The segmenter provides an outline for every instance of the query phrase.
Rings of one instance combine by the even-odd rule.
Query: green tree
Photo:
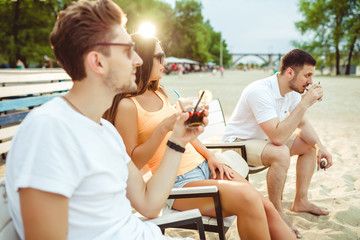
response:
[[[203,22],[202,9],[201,3],[195,0],[184,0],[176,2],[175,11],[176,19],[169,44],[170,48],[169,50],[170,54],[180,57],[188,58],[192,58],[198,61],[205,62],[209,59],[210,55],[208,49],[210,41],[210,35],[206,27]]]
[[[340,65],[341,61],[346,62],[348,71],[345,74],[349,74],[352,57],[356,45],[359,39],[360,33],[359,29],[360,15],[359,0],[300,0],[299,5],[299,9],[305,18],[295,24],[302,34],[308,33],[311,36],[311,40],[304,42],[295,42],[295,45],[311,52],[317,58],[331,66],[333,57],[335,56],[336,75],[340,75]]]
[[[359,56],[360,50],[359,46],[360,44],[360,1],[356,0],[358,1],[354,1],[347,17],[344,28],[347,30],[345,35],[346,41],[347,44],[346,49],[348,49],[347,64],[345,74],[348,75],[350,74],[350,68],[353,56],[354,58],[355,56],[355,63],[359,64],[360,60]],[[358,48],[356,48],[356,43],[358,43]]]
[[[211,23],[207,20],[205,23],[205,25],[210,33],[211,37],[209,38],[211,39],[210,44],[208,48],[211,55],[210,58],[214,60],[212,61],[220,65],[220,38],[222,42],[223,48],[223,65],[227,65],[230,63],[232,56],[229,52],[227,48],[227,44],[225,40],[221,38],[222,38],[221,33],[214,31],[214,30],[210,24]]]
[[[54,0],[41,1],[37,0],[20,0],[16,1],[0,1],[0,23],[2,27],[2,31],[0,31],[0,54],[2,58],[7,60],[10,66],[14,67],[17,59],[20,59],[27,65],[32,62],[37,63],[44,61],[43,56],[46,55],[53,57],[53,52],[50,47],[49,40],[49,35],[55,22],[58,11],[71,2],[70,0],[64,0],[60,1]]]
[[[188,58],[202,62],[207,62],[212,58],[219,64],[220,38],[222,34],[215,32],[208,21],[204,22],[202,14],[202,6],[200,2],[196,0],[183,0],[177,1],[174,10],[169,4],[156,0],[115,0],[123,9],[127,14],[129,21],[127,28],[130,33],[136,31],[140,24],[145,21],[151,22],[155,25],[157,30],[156,35],[161,41],[163,47],[167,55],[183,58]],[[223,53],[224,64],[230,61],[231,57],[227,49],[226,41],[223,41]]]
[[[174,10],[170,5],[159,0],[114,0],[118,5],[122,7],[129,20],[127,25],[127,29],[129,33],[135,32],[141,23],[147,21],[151,22],[156,26],[157,30],[156,36],[160,39],[166,53],[171,56],[188,58],[202,62],[207,62],[211,58],[215,59],[218,64],[219,62],[220,39],[221,34],[214,31],[209,22],[204,22],[202,14],[202,4],[197,0],[177,0]],[[0,23],[2,27],[2,31],[0,31],[0,60],[6,61],[14,68],[17,59],[21,59],[26,65],[44,62],[43,56],[47,55],[54,58],[48,39],[56,19],[57,13],[71,3],[71,0],[19,0],[15,1],[5,0],[0,0]],[[228,52],[226,42],[223,40],[223,54],[224,64],[230,61],[231,57]]]

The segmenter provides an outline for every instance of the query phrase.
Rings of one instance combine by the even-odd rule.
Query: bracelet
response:
[[[172,143],[169,139],[167,142],[167,146],[172,149],[178,152],[184,153],[185,152],[185,148],[182,147],[178,145],[173,142]]]

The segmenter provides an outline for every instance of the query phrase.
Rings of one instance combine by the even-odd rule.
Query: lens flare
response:
[[[155,32],[155,27],[152,23],[148,22],[146,22],[141,24],[138,30],[138,34],[139,33],[144,36],[146,37],[150,37],[154,36]]]

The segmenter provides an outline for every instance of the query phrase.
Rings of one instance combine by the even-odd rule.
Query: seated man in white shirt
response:
[[[122,139],[113,125],[101,118],[106,109],[110,107],[114,96],[119,93],[133,92],[137,90],[135,79],[136,67],[142,65],[142,60],[134,51],[134,45],[130,36],[124,28],[126,18],[121,8],[110,0],[100,0],[95,2],[85,1],[75,2],[59,14],[50,38],[56,57],[73,80],[73,87],[65,96],[54,99],[40,107],[31,111],[21,125],[13,140],[12,147],[7,158],[6,179],[6,188],[8,195],[10,212],[17,231],[22,239],[165,239],[160,230],[155,224],[143,222],[133,215],[131,206],[147,217],[156,217],[165,203],[174,183],[185,144],[194,139],[204,129],[187,130],[184,123],[189,115],[176,113],[173,132],[169,140],[173,143],[167,149],[159,169],[146,184],[141,174],[128,156]]]
[[[292,227],[298,238],[302,237],[297,229],[293,226],[282,211],[281,198],[290,162],[290,156],[298,155],[297,166],[297,177],[295,198],[291,210],[295,212],[307,212],[317,215],[325,215],[329,213],[310,203],[307,197],[308,188],[316,165],[319,166],[321,159],[325,158],[327,162],[326,169],[332,166],[332,156],[321,143],[310,123],[304,116],[307,109],[323,97],[322,87],[318,84],[308,87],[313,83],[312,78],[315,71],[316,61],[310,54],[299,49],[295,49],[286,54],[282,59],[280,72],[270,77],[253,82],[245,88],[227,125],[222,140],[227,142],[242,141],[246,146],[249,164],[256,166],[269,166],[267,177],[267,182],[269,198],[286,222]],[[296,129],[300,130],[298,134],[294,133]],[[304,95],[299,95],[307,91]]]

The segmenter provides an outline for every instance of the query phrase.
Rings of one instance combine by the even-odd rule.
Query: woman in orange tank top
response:
[[[154,173],[158,167],[165,149],[168,137],[172,130],[177,119],[176,110],[171,104],[164,90],[159,84],[166,64],[165,55],[157,39],[145,37],[133,33],[132,37],[135,44],[135,50],[143,60],[143,65],[136,68],[136,82],[138,86],[138,91],[132,94],[116,96],[110,109],[104,114],[104,118],[113,123],[123,138],[128,153],[132,160],[139,169],[148,166]],[[235,172],[216,159],[215,155],[206,148],[197,138],[187,145],[181,161],[174,187],[217,186],[219,190],[223,212],[224,216],[236,215],[239,235],[242,239],[295,239],[295,236],[280,216],[270,201],[265,198],[239,174]],[[172,207],[177,210],[184,210],[198,208],[204,215],[215,216],[215,212],[212,199],[208,198],[199,198],[195,199],[178,199],[174,201]]]

